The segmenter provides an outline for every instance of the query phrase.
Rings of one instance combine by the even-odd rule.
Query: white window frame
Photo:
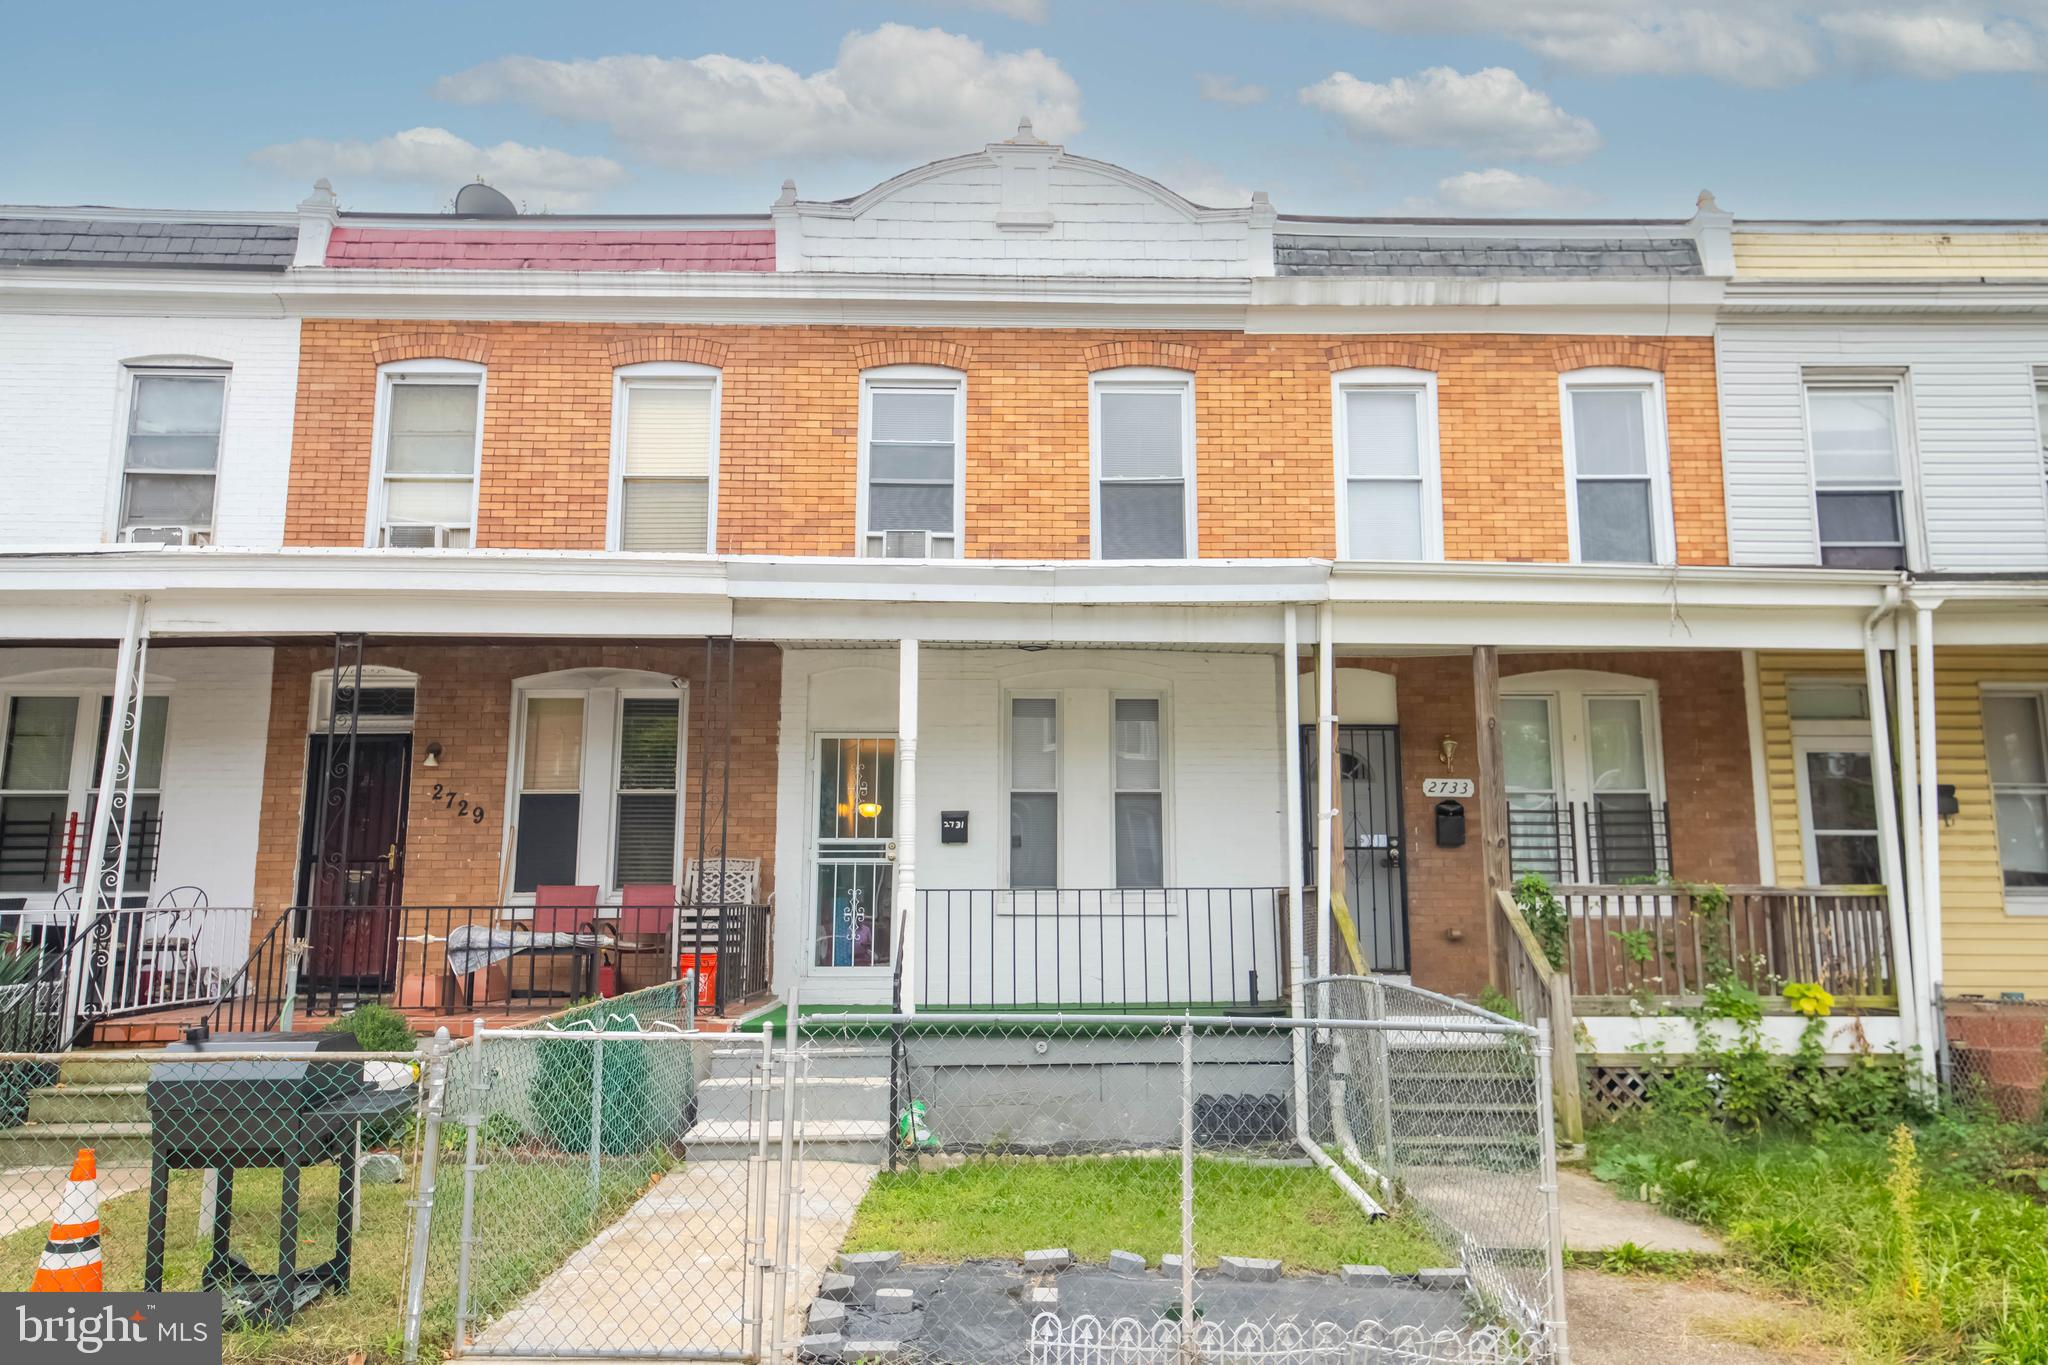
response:
[[[445,359],[422,359],[387,363],[379,367],[369,491],[367,501],[364,544],[369,548],[382,548],[387,490],[386,464],[393,388],[399,384],[412,383],[456,385],[473,382],[476,392],[476,436],[471,468],[472,495],[469,512],[469,549],[478,548],[478,516],[481,486],[481,456],[487,412],[487,368],[479,363]]]
[[[2036,448],[2040,457],[2039,477],[2035,485],[2043,492],[2044,512],[2048,512],[2048,366],[2036,366],[2030,372],[2031,387],[2035,425]],[[2048,516],[2044,516],[2044,526],[2048,526]]]
[[[1803,879],[1809,884],[1820,884],[1816,835],[1807,758],[1812,753],[1874,754],[1873,722],[1870,713],[1873,702],[1864,679],[1850,675],[1814,675],[1788,678],[1785,684],[1788,725],[1791,742],[1795,796],[1799,820]],[[1864,695],[1864,718],[1801,718],[1792,716],[1792,694],[1804,687],[1852,688]],[[1873,829],[1879,845],[1880,864],[1884,856],[1882,834]],[[1831,829],[1830,835],[1857,832]]]
[[[1414,393],[1417,397],[1417,426],[1422,551],[1424,562],[1443,561],[1444,553],[1440,444],[1438,421],[1438,378],[1435,372],[1401,367],[1359,367],[1336,372],[1332,377],[1332,394],[1337,543],[1337,559],[1353,561],[1348,494],[1352,481],[1396,482],[1392,479],[1354,480],[1349,472],[1348,394],[1355,391],[1376,390]],[[1401,562],[1375,558],[1370,562]]]
[[[708,441],[706,545],[701,552],[668,551],[654,553],[717,553],[720,429],[722,413],[722,371],[716,367],[680,362],[648,362],[617,367],[613,372],[612,443],[607,500],[606,550],[622,550],[624,469],[630,391],[634,386],[690,388],[709,387],[710,398]]]
[[[575,698],[583,703],[583,731],[574,884],[597,884],[600,902],[615,901],[619,890],[617,859],[617,818],[624,701],[633,698],[674,699],[678,709],[678,738],[676,759],[675,884],[681,887],[685,872],[689,714],[689,683],[647,671],[588,669],[521,679],[514,683],[501,841],[501,903],[531,909],[534,891],[516,892],[517,829],[523,785],[528,701],[535,698]]]
[[[967,379],[964,371],[948,367],[909,364],[875,367],[861,372],[857,429],[856,556],[866,558],[883,558],[880,549],[870,550],[870,539],[882,535],[882,530],[869,527],[869,494],[873,396],[877,390],[942,391],[951,393],[954,400],[953,559],[967,558],[965,474]]]
[[[2013,888],[2005,886],[2002,848],[1999,853],[2000,886],[2005,913],[2011,917],[2048,917],[2048,888]],[[2048,683],[1995,683],[1980,687],[1980,716],[1978,730],[1980,743],[1987,739],[1982,719],[1981,698],[1994,695],[2025,697],[2034,701],[2041,711],[2044,727],[2044,737],[2048,737]],[[1996,800],[2000,787],[1991,777],[1987,751],[1985,787],[1991,798],[1994,844],[1997,840],[1997,811]],[[2030,791],[2048,793],[2048,784],[2040,788],[2025,788]],[[2012,784],[2007,784],[2007,790],[2023,790]]]
[[[227,424],[231,398],[233,366],[230,362],[204,356],[178,356],[128,358],[120,363],[112,461],[113,474],[105,506],[105,539],[119,543],[124,531],[128,469],[128,442],[140,377],[194,377],[217,378],[221,381],[221,415],[213,474],[214,487],[209,519],[205,527],[193,527],[212,543],[218,540],[228,441]]]
[[[1175,887],[1175,856],[1171,714],[1169,697],[1164,691],[1114,688],[1109,691],[1108,730],[1108,772],[1110,829],[1110,883],[1119,890],[1145,891]],[[1159,747],[1159,795],[1161,816],[1161,878],[1159,888],[1124,888],[1116,884],[1117,829],[1114,818],[1117,799],[1121,794],[1148,794],[1154,789],[1124,788],[1118,782],[1115,731],[1117,704],[1123,700],[1145,700],[1157,704]]]
[[[1646,406],[1644,427],[1651,502],[1652,566],[1668,566],[1675,563],[1675,534],[1664,377],[1660,372],[1636,368],[1594,367],[1563,372],[1559,379],[1560,415],[1564,465],[1569,552],[1572,563],[1583,563],[1578,509],[1579,478],[1573,416],[1573,394],[1580,390],[1634,390],[1640,392]],[[1602,566],[1627,567],[1624,562],[1592,561]],[[1595,475],[1594,482],[1612,481]]]
[[[1902,369],[1808,368],[1800,370],[1800,415],[1816,566],[1824,565],[1818,502],[1821,492],[1894,492],[1898,500],[1903,555],[1908,571],[1921,571],[1927,564],[1923,522],[1918,506],[1919,468],[1908,373]],[[1898,488],[1889,490],[1878,485],[1842,486],[1821,490],[1814,453],[1810,398],[1814,388],[1869,388],[1887,387],[1893,396]]]
[[[1558,800],[1585,813],[1575,825],[1573,837],[1587,836],[1579,848],[1579,877],[1591,875],[1590,821],[1597,792],[1590,751],[1591,702],[1620,699],[1638,703],[1641,708],[1647,788],[1654,823],[1657,813],[1668,808],[1667,774],[1662,751],[1660,688],[1656,680],[1593,670],[1559,670],[1509,676],[1501,680],[1501,697],[1540,698],[1548,703],[1553,771]]]
[[[1002,801],[999,808],[998,839],[1003,858],[1002,873],[1004,890],[1038,892],[1064,886],[1068,847],[1062,826],[1067,814],[1067,709],[1064,694],[1058,690],[1027,690],[1004,691],[1000,722]],[[1054,880],[1051,888],[1017,888],[1011,879],[1011,857],[1010,797],[1020,791],[1027,794],[1051,794],[1055,799],[1054,843]],[[1014,702],[1021,700],[1050,700],[1054,708],[1055,763],[1054,784],[1051,788],[1017,788],[1012,763],[1013,748]]]
[[[1120,367],[1095,372],[1090,376],[1089,405],[1090,474],[1090,550],[1092,559],[1103,560],[1101,494],[1103,484],[1101,398],[1106,389],[1135,392],[1177,392],[1182,400],[1182,457],[1184,561],[1200,558],[1197,535],[1199,498],[1196,474],[1195,377],[1191,371],[1156,367]],[[1117,482],[1154,483],[1158,480],[1121,480]],[[1124,563],[1148,562],[1140,560],[1115,560]]]

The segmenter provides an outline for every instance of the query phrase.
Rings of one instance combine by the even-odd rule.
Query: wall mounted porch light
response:
[[[442,745],[437,741],[427,743],[422,766],[429,769],[438,768],[443,750]]]

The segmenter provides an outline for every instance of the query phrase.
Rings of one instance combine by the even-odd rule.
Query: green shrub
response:
[[[361,1005],[330,1023],[325,1031],[350,1033],[364,1050],[374,1052],[410,1052],[417,1046],[417,1036],[401,1013],[386,1006],[371,1003]]]
[[[1565,907],[1552,890],[1549,882],[1540,873],[1526,872],[1514,882],[1513,898],[1536,937],[1552,969],[1562,972],[1567,964],[1570,940],[1569,918]]]

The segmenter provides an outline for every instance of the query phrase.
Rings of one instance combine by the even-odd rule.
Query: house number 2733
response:
[[[486,817],[486,807],[480,803],[472,803],[458,792],[440,783],[432,785],[430,800],[453,811],[459,816],[467,816],[474,824],[481,825]]]

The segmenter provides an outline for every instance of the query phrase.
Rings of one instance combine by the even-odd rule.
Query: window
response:
[[[1092,387],[1094,442],[1097,480],[1095,518],[1097,556],[1103,559],[1179,559],[1193,554],[1193,389],[1189,376],[1171,371],[1115,370],[1097,376]]]
[[[1164,886],[1163,774],[1160,703],[1157,697],[1118,697],[1113,700],[1113,804],[1116,880],[1118,888],[1155,888]]]
[[[962,514],[963,379],[956,371],[902,365],[873,371],[863,376],[862,554],[894,558],[957,558]]]
[[[147,890],[151,884],[161,843],[161,806],[163,750],[168,700],[165,696],[143,696],[138,737],[131,759],[134,767],[132,786],[133,801],[128,815],[128,851],[124,887],[130,892]],[[85,798],[80,831],[88,830],[97,812],[100,794],[98,784],[105,759],[113,706],[112,696],[99,697],[95,752],[87,777],[92,786]],[[108,850],[111,854],[120,833],[110,826]],[[87,847],[87,836],[81,833],[80,849]]]
[[[519,695],[512,847],[514,894],[526,895],[542,885],[597,884],[608,893],[628,884],[676,884],[681,821],[682,699],[678,687],[661,675],[634,671],[574,670],[525,681]]]
[[[1563,422],[1569,482],[1568,516],[1573,559],[1588,563],[1668,563],[1673,559],[1661,379],[1632,371],[1587,370],[1567,375],[1563,382]]]
[[[1659,755],[1655,685],[1623,675],[1588,671],[1556,671],[1515,676],[1504,680],[1501,716],[1505,784],[1509,806],[1510,855],[1515,871],[1538,871],[1549,877],[1609,884],[1668,872],[1671,859]]]
[[[1344,558],[1366,560],[1417,560],[1441,558],[1441,524],[1435,408],[1435,376],[1418,371],[1370,369],[1345,372],[1336,377],[1337,449],[1339,453],[1339,509],[1341,554]]]
[[[453,361],[423,361],[385,367],[381,427],[369,543],[398,547],[469,548],[473,541],[484,370],[479,366]]]
[[[1571,835],[1562,797],[1553,736],[1552,703],[1548,697],[1502,697],[1500,711],[1511,854],[1515,871],[1537,871],[1556,882],[1567,866]]]
[[[1059,763],[1058,701],[1050,697],[1012,697],[1010,705],[1010,741],[1009,886],[1014,889],[1055,887],[1058,883]]]
[[[613,497],[613,548],[629,551],[705,554],[713,549],[714,489],[719,382],[716,372],[704,367],[660,363],[623,368],[618,374]]]
[[[193,543],[210,538],[213,529],[226,378],[225,372],[132,369],[118,529],[123,540]]]
[[[47,896],[84,880],[88,834],[98,798],[97,789],[112,703],[106,691],[92,691],[0,697],[0,892]],[[140,729],[133,757],[135,803],[130,812],[126,887],[131,892],[148,890],[160,843],[160,806],[168,697],[145,694],[141,704]]]
[[[1794,681],[1787,686],[1787,702],[1793,738],[1795,773],[1808,881],[1822,885],[1875,885],[1884,879],[1872,758],[1868,693],[1861,681],[1822,678]]]
[[[2037,412],[2037,437],[2040,443],[2044,481],[2048,481],[2048,377],[2037,370],[2035,395]]]
[[[1986,691],[1982,703],[1988,768],[1993,790],[1997,832],[2005,888],[2033,899],[2048,898],[2048,724],[2044,724],[2042,690]]]
[[[1907,564],[1899,431],[1898,386],[1890,382],[1809,381],[1805,390],[1821,564],[1834,568],[1903,569]]]

